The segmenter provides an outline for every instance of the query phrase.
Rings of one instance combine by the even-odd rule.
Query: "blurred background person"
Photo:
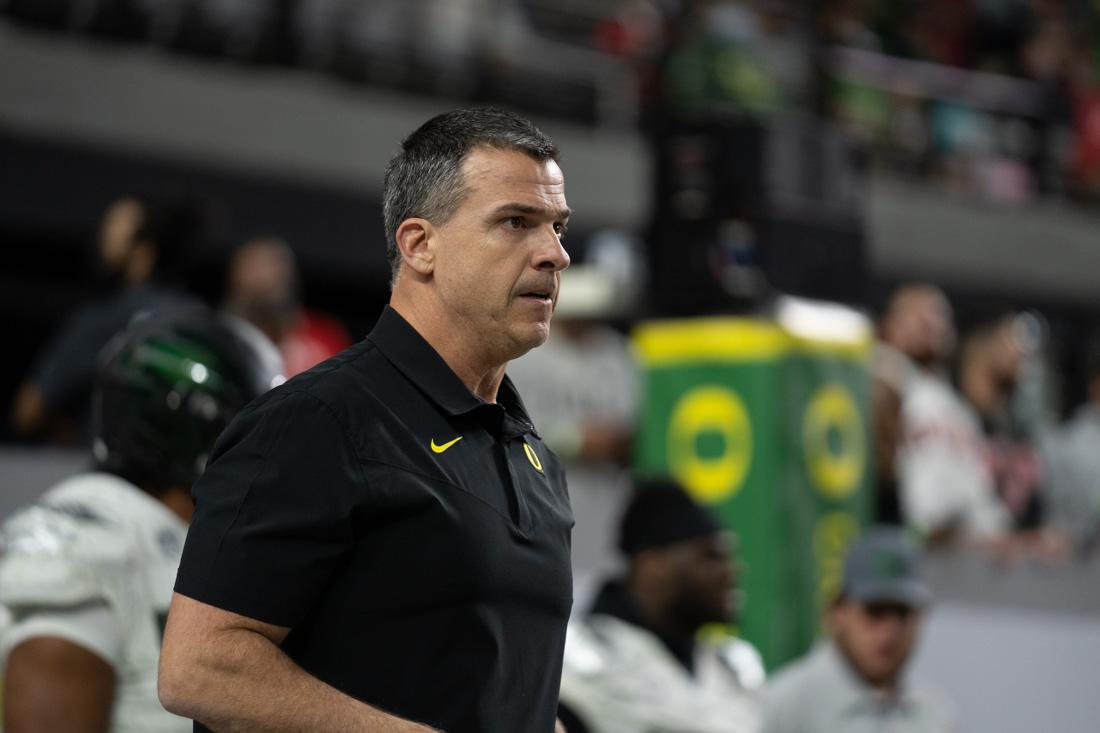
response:
[[[757,693],[765,678],[761,656],[751,644],[729,636],[724,628],[715,629],[712,635],[699,635],[707,625],[725,625],[736,621],[738,598],[732,535],[674,482],[656,480],[640,483],[623,516],[617,541],[628,562],[625,574],[605,582],[586,616],[570,624],[558,715],[570,733],[644,733],[655,729],[692,733],[734,733],[758,731],[759,719]]]
[[[1095,553],[1100,536],[1100,342],[1094,340],[1086,349],[1084,371],[1087,400],[1077,408],[1068,422],[1044,435],[1043,450],[1049,471],[1049,491],[1047,495],[1045,525],[1066,536],[1079,553],[1087,557]]]
[[[874,415],[877,441],[876,456],[881,506],[890,506],[891,460],[901,522],[918,530],[932,543],[968,539],[987,539],[1001,536],[1010,529],[1010,518],[996,495],[992,476],[986,463],[981,424],[970,406],[961,398],[949,381],[948,364],[955,347],[955,332],[951,307],[943,293],[930,285],[903,285],[892,294],[880,325],[882,342],[875,365]]]
[[[94,469],[67,479],[47,491],[34,505],[16,513],[3,525],[0,561],[0,599],[12,622],[2,633],[4,726],[8,731],[136,732],[191,731],[191,722],[165,712],[157,699],[156,682],[161,637],[192,506],[190,487],[201,472],[217,436],[240,408],[280,380],[278,354],[264,336],[245,322],[195,309],[140,317],[108,346],[106,359],[94,380]]]
[[[1038,453],[1032,444],[1029,428],[1013,408],[1025,360],[1031,357],[1037,346],[1036,337],[1027,327],[1026,317],[1011,313],[979,325],[968,333],[963,341],[958,368],[958,388],[981,422],[987,456],[997,495],[1011,516],[1013,530],[1034,529],[1040,525],[1042,517],[1041,487],[1043,470]]]
[[[613,277],[594,264],[572,265],[563,275],[551,336],[543,346],[510,363],[508,373],[523,394],[528,411],[544,439],[566,464],[571,503],[576,520],[572,542],[576,607],[585,604],[596,578],[618,567],[614,544],[616,525],[631,491],[630,463],[638,398],[638,368],[628,338],[611,325],[610,319],[623,312],[627,295]]]
[[[872,407],[875,441],[876,515],[880,522],[899,524],[902,520],[896,471],[897,454],[904,432],[902,421],[902,405],[912,383],[922,370],[938,378],[945,378],[948,362],[954,350],[955,336],[952,310],[945,295],[936,287],[926,284],[905,284],[893,291],[878,322],[878,339],[872,369]]]
[[[1046,414],[1044,374],[1040,362],[1043,326],[1035,314],[1010,312],[974,327],[964,338],[958,368],[958,383],[962,394],[981,421],[985,458],[997,498],[1007,514],[1012,540],[999,543],[995,550],[1002,561],[1025,556],[1056,564],[1064,562],[1072,551],[1072,536],[1048,518],[1051,489],[1052,456],[1043,456],[1043,436],[1050,432],[1052,419]]]
[[[922,618],[932,595],[922,576],[918,548],[899,527],[879,526],[868,529],[849,551],[845,561],[841,591],[828,610],[826,625],[830,634],[806,656],[778,670],[765,687],[763,697],[763,733],[859,733],[888,730],[894,733],[945,733],[954,729],[950,707],[940,694],[913,686],[905,679],[904,670],[918,643]]]
[[[130,196],[113,201],[104,213],[98,230],[94,277],[103,293],[68,316],[40,355],[14,398],[11,420],[14,433],[22,438],[64,444],[89,443],[90,398],[98,354],[112,336],[122,331],[135,313],[196,302],[181,289],[187,254],[199,236],[199,211],[191,202]]]
[[[301,286],[297,263],[293,251],[285,241],[276,237],[259,237],[248,240],[232,253],[226,275],[225,310],[254,324],[277,345],[282,355],[285,371],[288,377],[306,370],[350,345],[351,341],[344,327],[333,318],[305,307],[301,301]]]

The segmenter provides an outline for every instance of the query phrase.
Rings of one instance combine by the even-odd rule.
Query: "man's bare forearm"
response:
[[[427,733],[434,729],[393,716],[346,695],[305,672],[280,650],[273,640],[260,631],[243,627],[208,628],[209,618],[193,611],[176,613],[178,604],[174,601],[162,653],[159,688],[162,703],[169,711],[198,721],[220,733],[267,733],[305,731],[320,733],[354,731],[365,733]]]

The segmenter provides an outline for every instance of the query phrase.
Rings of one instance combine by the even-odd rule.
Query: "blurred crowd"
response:
[[[110,203],[103,215],[96,236],[90,277],[97,281],[97,294],[69,315],[39,353],[13,399],[10,420],[12,434],[26,441],[85,446],[90,445],[91,395],[100,356],[106,346],[138,314],[203,304],[218,308],[255,326],[279,348],[287,376],[300,373],[352,343],[343,325],[331,317],[303,306],[299,269],[290,244],[273,235],[260,235],[210,256],[214,264],[202,264],[203,275],[222,285],[221,291],[199,293],[188,287],[190,275],[201,266],[203,206],[191,199],[127,196]]]
[[[1085,478],[1093,458],[1083,442],[1097,416],[1097,367],[1091,354],[1085,367],[1087,400],[1068,423],[1059,425],[1052,408],[1044,329],[1040,317],[1033,313],[1008,311],[974,325],[958,340],[951,305],[942,291],[927,284],[907,284],[894,291],[879,320],[880,343],[875,358],[873,400],[878,519],[916,528],[930,544],[959,543],[980,545],[1006,561],[1023,554],[1053,563],[1068,561],[1076,555],[1095,556],[1095,540],[1100,521],[1100,498],[1094,482]]]
[[[532,112],[603,124],[648,124],[667,115],[689,115],[716,110],[758,117],[810,113],[832,119],[866,150],[875,167],[933,182],[947,190],[1011,204],[1049,195],[1093,203],[1100,194],[1100,10],[1094,0],[828,0],[811,4],[782,0],[378,0],[144,0],[6,0],[0,11],[23,21],[252,64],[300,66],[348,80],[479,102],[502,97]]]
[[[1100,9],[1095,2],[1003,0],[999,2],[937,2],[883,3],[852,1],[830,2],[822,29],[829,47],[826,103],[832,117],[867,143],[876,152],[876,161],[892,170],[931,179],[948,189],[1003,202],[1029,201],[1042,193],[1095,202],[1100,187]]]

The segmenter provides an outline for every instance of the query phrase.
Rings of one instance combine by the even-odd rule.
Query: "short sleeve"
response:
[[[302,391],[278,390],[238,415],[218,441],[208,467],[193,488],[195,511],[176,582],[176,591],[197,600],[268,623],[292,628],[302,620],[354,543],[351,522],[352,500],[359,490],[362,476],[356,452],[336,416],[325,403]]]
[[[109,516],[86,512],[77,499],[70,494],[19,511],[5,523],[3,530],[4,553],[0,557],[0,598],[13,623],[0,637],[0,651],[5,656],[21,642],[32,637],[47,636],[62,638],[91,650],[118,670],[122,663],[126,618],[134,603],[131,591],[134,554],[135,550],[124,527]]]
[[[51,609],[39,609],[34,613],[19,620],[6,630],[0,643],[0,655],[6,658],[20,644],[32,638],[47,637],[63,639],[90,651],[105,661],[119,674],[123,672],[125,641],[121,621],[112,608],[103,603]]]

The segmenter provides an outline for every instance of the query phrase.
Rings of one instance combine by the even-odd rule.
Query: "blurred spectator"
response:
[[[979,419],[949,383],[945,366],[954,351],[955,335],[951,307],[943,293],[930,285],[904,285],[893,293],[880,325],[883,344],[876,359],[875,416],[880,501],[889,508],[891,485],[896,483],[902,522],[917,529],[932,542],[964,538],[993,538],[1009,529],[1009,517],[995,493],[995,484],[985,461],[984,442]],[[891,479],[891,454],[894,458]]]
[[[1064,427],[1045,436],[1044,446],[1050,472],[1047,524],[1056,530],[1066,532],[1080,551],[1093,552],[1100,537],[1100,341],[1091,345],[1086,357],[1087,400]]]
[[[1011,313],[975,329],[965,338],[961,352],[958,381],[961,393],[979,417],[985,438],[987,458],[998,496],[1011,515],[1014,529],[1034,529],[1040,525],[1042,511],[1040,489],[1043,477],[1039,454],[1031,440],[1031,433],[1013,408],[1013,400],[1024,362],[1037,347],[1036,337],[1027,326],[1026,318]]]
[[[104,213],[98,233],[96,270],[93,274],[104,294],[69,316],[40,355],[14,398],[12,420],[14,432],[21,437],[65,444],[89,442],[90,398],[98,354],[111,337],[123,330],[130,319],[138,312],[156,310],[192,301],[179,287],[188,250],[197,240],[200,228],[199,212],[192,203],[175,200],[127,197],[114,201]]]
[[[760,722],[756,694],[765,677],[762,662],[754,646],[721,633],[710,638],[697,632],[705,625],[730,623],[736,612],[735,575],[731,559],[730,537],[707,510],[694,502],[682,488],[672,482],[658,481],[641,484],[623,517],[619,533],[619,547],[630,561],[625,577],[605,583],[587,617],[569,626],[558,715],[570,733],[642,733],[661,729],[683,733],[722,733],[755,732]]]
[[[943,373],[954,346],[954,329],[950,306],[941,291],[929,285],[903,285],[893,292],[877,324],[878,338],[873,360],[872,403],[876,489],[876,516],[880,523],[901,524],[902,518],[896,463],[903,438],[902,407],[904,399],[919,370],[925,369],[937,374]]]
[[[881,41],[872,29],[871,12],[876,4],[875,0],[829,0],[821,4],[817,20],[824,42],[871,51],[881,51]]]
[[[694,0],[685,4],[670,35],[670,42],[659,71],[659,95],[667,112],[688,114],[727,110],[765,116],[784,108],[789,103],[780,73],[802,76],[807,64],[805,49],[790,43],[793,32],[777,12],[766,11],[759,17],[751,7],[739,2],[724,1],[712,2]],[[768,58],[764,58],[758,48],[769,47]]]
[[[829,114],[873,150],[877,162],[891,172],[928,178],[948,191],[1009,203],[1029,202],[1039,194],[1095,196],[1096,163],[1093,103],[1097,96],[1095,52],[1097,12],[1090,2],[1035,2],[1031,0],[999,0],[995,2],[959,2],[947,1],[876,3],[863,0],[832,0],[821,5],[817,20],[821,38],[832,47],[825,53]]]
[[[566,463],[571,502],[576,520],[572,542],[576,598],[582,602],[593,579],[614,568],[613,527],[629,494],[631,483],[629,471],[639,384],[637,368],[628,339],[605,321],[624,305],[612,278],[593,265],[576,265],[562,273],[560,293],[550,337],[543,346],[510,363],[508,373],[524,396],[527,409],[544,440]]]
[[[620,57],[637,60],[645,59],[657,52],[661,40],[663,20],[660,10],[649,0],[619,0],[613,7],[610,12],[597,23],[593,31],[593,45],[598,49]]]
[[[887,730],[896,733],[945,733],[953,729],[951,711],[939,695],[911,686],[902,675],[918,640],[920,624],[931,594],[921,574],[918,550],[901,529],[894,527],[873,527],[854,544],[846,558],[841,591],[828,610],[827,625],[831,637],[819,643],[807,656],[780,669],[763,690],[763,733],[861,733]]]
[[[290,377],[306,370],[350,345],[351,341],[344,327],[330,317],[307,309],[301,304],[298,268],[293,252],[283,240],[272,237],[250,239],[233,253],[228,270],[224,306],[227,311],[255,325],[277,345],[282,355],[286,375]]]
[[[192,722],[166,713],[158,701],[156,687],[161,638],[192,507],[190,488],[220,432],[243,405],[278,381],[278,356],[273,346],[249,324],[191,309],[136,319],[125,334],[113,340],[94,382],[94,470],[68,478],[47,491],[35,505],[17,512],[3,525],[0,561],[0,598],[13,623],[0,637],[3,672],[4,728],[9,731],[141,731],[156,733],[192,731]]]

